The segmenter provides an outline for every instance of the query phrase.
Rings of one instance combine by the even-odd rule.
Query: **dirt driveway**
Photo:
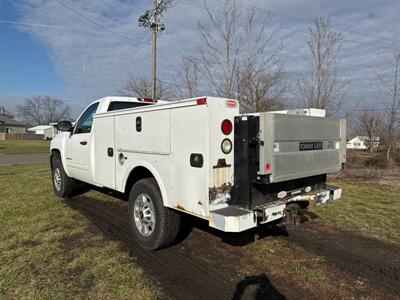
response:
[[[49,160],[49,154],[47,153],[32,153],[30,154],[7,154],[1,155],[0,153],[0,165],[25,164],[34,163],[47,163]]]
[[[124,247],[123,251],[128,251],[141,267],[160,284],[167,294],[173,299],[398,299],[400,295],[400,246],[325,228],[320,222],[313,220],[296,227],[273,229],[264,233],[264,238],[289,244],[289,252],[282,249],[282,256],[277,252],[274,260],[256,258],[254,250],[260,244],[252,241],[253,233],[232,236],[208,228],[205,223],[192,221],[194,228],[188,226],[186,232],[182,232],[181,241],[174,246],[160,251],[150,252],[143,250],[130,238],[126,217],[126,202],[103,202],[84,195],[65,202],[68,206],[79,211],[99,227],[112,239],[122,240]],[[309,252],[318,259],[323,259],[330,274],[329,280],[325,279],[325,289],[319,289],[312,285],[296,281],[296,277],[291,273],[285,273],[285,261],[291,260],[295,263],[298,249]],[[294,255],[286,255],[292,251]]]

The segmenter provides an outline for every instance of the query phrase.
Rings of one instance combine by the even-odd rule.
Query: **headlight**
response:
[[[224,139],[221,144],[221,149],[224,154],[229,154],[231,152],[232,148],[232,142],[228,139]]]

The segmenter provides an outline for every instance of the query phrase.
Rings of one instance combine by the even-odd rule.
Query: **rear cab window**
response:
[[[117,101],[110,102],[107,112],[108,111],[112,111],[125,109],[139,107],[153,104],[154,103],[140,102],[142,103],[137,102]]]

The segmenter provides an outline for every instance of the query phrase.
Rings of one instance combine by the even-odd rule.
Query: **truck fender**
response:
[[[53,139],[51,144],[50,155],[51,155],[50,160],[54,153],[58,153],[59,155],[65,172],[67,176],[71,177],[68,166],[66,164],[66,155],[65,151],[66,147],[66,140],[64,136],[61,136],[68,134],[63,132],[64,133],[59,133],[60,137]]]
[[[157,183],[160,190],[163,201],[164,206],[169,207],[169,203],[165,186],[160,175],[157,171],[151,164],[146,161],[142,160],[139,160],[125,172],[123,182],[123,192],[128,192],[130,191],[125,191],[128,179],[130,175],[134,170],[135,168],[140,167],[146,168],[153,176],[155,179]]]
[[[65,153],[60,149],[56,148],[52,148],[50,151],[50,164],[52,168],[52,160],[53,156],[58,155],[61,161],[64,171],[68,177],[71,177],[69,172],[68,167],[66,164]]]

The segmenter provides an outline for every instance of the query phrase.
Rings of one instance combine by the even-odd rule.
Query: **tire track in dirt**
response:
[[[205,228],[206,224],[192,231],[183,243],[155,252],[150,252],[143,249],[131,238],[128,227],[125,202],[104,202],[85,196],[80,196],[66,202],[71,207],[78,210],[113,239],[119,239],[149,276],[157,280],[170,298],[177,299],[313,299],[318,299],[319,292],[305,289],[293,282],[288,286],[284,277],[271,276],[264,266],[260,266],[250,257],[244,256],[246,247],[232,246],[223,241],[228,235]],[[351,283],[360,278],[369,286],[377,291],[375,295],[391,295],[398,298],[400,287],[399,279],[400,271],[400,247],[344,232],[333,232],[324,228],[320,222],[311,221],[296,227],[289,227],[287,236],[278,235],[276,239],[283,239],[319,256],[325,257],[327,264],[338,270],[343,270],[343,274]]]
[[[261,276],[249,276],[244,279],[238,278],[234,271],[226,268],[216,268],[208,264],[203,260],[177,245],[169,248],[151,252],[141,248],[130,235],[127,221],[114,213],[110,213],[107,209],[101,208],[96,201],[87,197],[81,196],[67,203],[72,208],[77,209],[81,212],[104,232],[112,237],[126,241],[130,252],[137,260],[138,265],[142,267],[146,273],[159,282],[167,295],[173,299],[285,299],[285,297],[273,288],[265,274]],[[248,285],[252,285],[252,291],[250,295],[245,293]]]
[[[306,250],[323,257],[332,265],[348,272],[358,277],[367,279],[369,284],[379,289],[383,289],[400,298],[400,246],[369,238],[356,235],[350,232],[325,230],[321,223],[310,221],[299,226],[288,228],[289,235],[285,238]]]
[[[215,299],[230,299],[234,292],[230,286],[226,286],[225,282],[221,281],[219,277],[213,279],[212,270],[204,270],[199,263],[196,263],[192,258],[179,255],[175,251],[171,251],[172,248],[165,249],[154,252],[150,252],[140,248],[130,236],[128,229],[128,225],[126,221],[97,207],[89,206],[85,203],[80,201],[73,204],[73,206],[84,210],[95,219],[91,218],[101,229],[114,237],[122,238],[127,241],[132,245],[129,250],[138,258],[137,263],[155,278],[161,282],[166,283],[171,286],[167,291],[172,298],[196,298],[196,295],[200,296],[206,290],[209,296]],[[191,287],[191,291],[187,291],[187,286]],[[196,285],[192,286],[195,281]]]

